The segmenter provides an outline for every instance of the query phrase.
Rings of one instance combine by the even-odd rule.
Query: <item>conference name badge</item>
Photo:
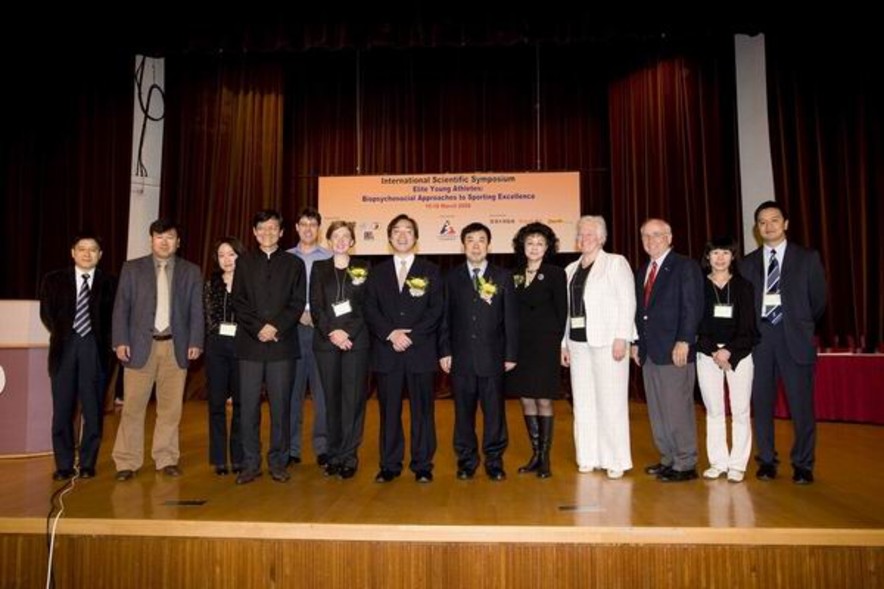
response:
[[[340,317],[344,315],[348,314],[352,312],[352,308],[351,304],[349,300],[346,300],[332,304],[332,308],[334,312],[336,317]]]
[[[781,295],[778,293],[769,293],[764,295],[763,300],[763,304],[765,307],[780,306],[781,304]]]
[[[581,329],[585,328],[586,324],[586,318],[583,316],[578,316],[574,317],[571,317],[570,321],[570,325],[571,329]]]
[[[222,322],[219,326],[219,334],[223,336],[232,337],[236,336],[237,325],[236,323],[228,322]]]
[[[733,319],[733,305],[729,304],[716,304],[714,306],[713,313],[715,318]]]

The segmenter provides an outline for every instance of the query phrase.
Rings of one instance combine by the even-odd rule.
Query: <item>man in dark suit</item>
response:
[[[96,235],[84,233],[74,239],[71,250],[74,266],[47,274],[42,283],[40,301],[41,320],[50,332],[48,367],[52,386],[53,406],[52,438],[56,467],[52,477],[56,480],[66,480],[74,476],[75,448],[73,418],[79,400],[83,424],[80,446],[79,473],[82,478],[93,478],[102,434],[103,398],[110,355],[110,333],[115,283],[114,279],[96,267],[102,256],[101,242]]]
[[[182,474],[179,465],[179,429],[188,364],[201,355],[204,339],[203,282],[199,267],[175,255],[181,243],[178,228],[172,220],[158,219],[150,225],[151,254],[125,263],[122,270],[113,311],[112,343],[117,357],[123,364],[125,397],[112,455],[117,469],[116,479],[121,482],[133,478],[143,463],[144,427],[146,408],[156,383],[156,417],[151,454],[157,470],[175,478]]]
[[[697,331],[704,308],[703,280],[699,265],[693,260],[671,250],[672,232],[668,223],[659,219],[650,219],[642,225],[640,232],[644,248],[650,259],[638,269],[635,274],[637,345],[631,351],[634,362],[642,367],[643,380],[654,441],[661,456],[659,463],[646,467],[645,472],[664,482],[678,482],[696,479],[697,448],[695,414],[693,395],[696,376],[695,361]]]
[[[368,278],[364,313],[371,337],[371,368],[376,374],[380,412],[380,470],[374,479],[380,483],[390,482],[401,474],[404,451],[404,438],[401,417],[403,387],[407,387],[410,403],[411,425],[411,468],[418,483],[432,482],[433,459],[436,448],[433,383],[437,364],[437,336],[443,310],[443,285],[437,265],[415,256],[419,232],[417,223],[405,214],[396,216],[388,225],[387,236],[395,255],[378,265]]]
[[[490,229],[481,223],[471,223],[462,229],[461,238],[466,256],[466,264],[452,269],[446,277],[446,310],[440,335],[440,364],[443,370],[451,373],[455,404],[455,422],[454,445],[458,461],[457,477],[462,480],[472,478],[479,463],[475,421],[477,406],[481,402],[483,417],[483,450],[487,475],[494,481],[504,480],[503,455],[508,443],[505,414],[503,375],[516,366],[518,347],[518,304],[515,298],[513,278],[510,272],[488,262],[486,258],[491,239]]]
[[[270,443],[267,459],[272,480],[283,483],[291,478],[286,469],[289,459],[291,392],[295,374],[295,361],[301,355],[297,327],[306,304],[306,270],[300,258],[288,254],[278,246],[283,233],[282,217],[276,210],[261,210],[253,217],[253,232],[260,248],[244,255],[238,260],[232,288],[233,303],[238,323],[235,343],[240,375],[241,421],[241,436],[244,453],[243,469],[236,479],[237,484],[251,483],[261,474],[261,449],[260,432],[261,410],[261,384],[265,384],[270,407]]]
[[[817,252],[787,241],[788,217],[782,206],[770,200],[758,206],[755,212],[756,227],[764,245],[747,256],[741,266],[741,273],[754,285],[756,309],[761,340],[753,353],[755,368],[752,393],[755,433],[759,465],[756,475],[759,480],[771,480],[777,476],[777,457],[774,440],[774,409],[777,393],[777,375],[783,380],[795,431],[795,438],[791,453],[794,483],[809,484],[814,481],[815,422],[813,398],[813,374],[817,351],[813,341],[815,324],[823,313],[826,303],[826,288],[823,268]]]

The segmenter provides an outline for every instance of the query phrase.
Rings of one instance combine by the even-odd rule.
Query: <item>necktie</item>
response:
[[[778,261],[776,257],[776,250],[771,249],[770,258],[768,265],[766,284],[766,294],[780,294],[780,289],[779,283],[780,275],[780,269]],[[763,316],[771,325],[777,325],[782,319],[782,309],[781,305],[765,305]]]
[[[398,283],[400,292],[403,290],[407,276],[408,271],[407,266],[407,260],[404,259],[400,260],[400,264],[397,275]]]
[[[157,281],[157,303],[154,328],[158,334],[164,331],[169,327],[169,286],[167,273],[166,269],[167,265],[165,261],[158,262]]]
[[[86,336],[91,330],[91,322],[89,314],[89,300],[90,290],[88,281],[89,275],[84,273],[82,285],[78,292],[74,322],[74,330],[81,336]]]
[[[480,292],[480,283],[479,276],[480,268],[476,268],[472,268],[473,281],[476,292]]]
[[[653,287],[657,274],[657,262],[653,261],[651,265],[651,269],[644,286],[644,305],[646,308],[649,302]]]

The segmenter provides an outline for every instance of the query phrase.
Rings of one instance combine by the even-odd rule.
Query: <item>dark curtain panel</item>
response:
[[[225,235],[239,236],[247,246],[252,244],[251,219],[254,212],[262,208],[282,209],[283,199],[282,187],[284,82],[283,67],[273,59],[250,59],[241,56],[232,58],[218,57],[174,57],[166,59],[166,121],[164,143],[161,214],[176,219],[182,227],[182,255],[209,271],[214,263],[212,244]]]
[[[881,114],[884,95],[881,82],[880,45],[861,34],[851,39],[822,34],[812,38],[768,36],[766,40],[770,127],[776,200],[784,204],[789,214],[788,239],[820,250],[827,276],[829,300],[821,331],[823,346],[841,349],[877,350],[884,340],[884,274],[881,270],[884,254],[884,211],[880,196],[884,191],[884,121]]]
[[[36,298],[42,277],[47,271],[70,264],[70,241],[81,229],[98,233],[104,240],[102,268],[116,275],[126,257],[128,222],[132,126],[134,57],[112,52],[65,55],[60,47],[58,53],[25,54],[8,60],[7,82],[2,99],[4,115],[0,120],[0,222],[2,226],[0,246],[8,253],[4,279],[0,281],[0,298]]]
[[[699,260],[706,240],[715,235],[740,236],[742,227],[739,195],[736,138],[733,40],[722,38],[701,44],[650,48],[632,58],[622,58],[612,71],[609,93],[611,195],[614,236],[613,250],[625,254],[634,265],[645,258],[639,235],[640,224],[649,217],[663,218],[673,226],[673,249]]]

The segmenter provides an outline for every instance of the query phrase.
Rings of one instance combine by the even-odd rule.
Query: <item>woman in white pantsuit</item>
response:
[[[635,337],[634,320],[636,306],[633,274],[625,257],[602,250],[607,236],[606,222],[599,216],[584,216],[577,223],[577,245],[583,255],[567,267],[569,315],[566,332],[562,342],[562,364],[570,367],[574,416],[574,436],[579,472],[590,472],[596,468],[605,469],[609,478],[616,479],[632,468],[628,409],[629,343]]]
[[[707,413],[706,424],[706,445],[710,466],[702,475],[707,479],[715,479],[726,475],[730,482],[742,482],[751,451],[750,403],[754,368],[751,352],[759,337],[755,320],[753,285],[736,271],[737,243],[733,238],[717,238],[707,242],[701,264],[707,276],[704,286],[704,314],[698,329],[697,358],[696,363],[699,386]],[[728,451],[724,382],[727,378],[732,421],[732,446]]]

